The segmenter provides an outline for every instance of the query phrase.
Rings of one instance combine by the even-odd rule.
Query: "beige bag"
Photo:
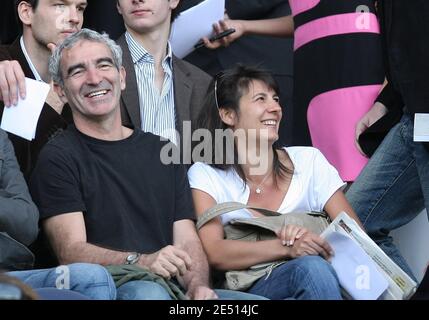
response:
[[[261,208],[253,207],[237,202],[225,202],[214,206],[206,211],[198,220],[197,225],[198,230],[205,224],[214,218],[225,213],[241,209],[253,209],[265,215],[265,217],[236,219],[230,220],[228,224],[224,225],[225,238],[229,240],[256,241],[275,239],[278,233],[284,225],[292,224],[304,227],[317,234],[319,234],[325,230],[329,224],[329,218],[325,212],[298,212],[282,214],[277,212]],[[256,281],[262,277],[269,276],[270,272],[276,267],[286,262],[285,260],[281,260],[255,265],[246,270],[233,270],[225,272],[225,288],[233,290],[246,290]]]

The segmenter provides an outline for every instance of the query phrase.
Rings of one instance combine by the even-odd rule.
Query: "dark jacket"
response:
[[[0,129],[0,269],[5,270],[14,270],[30,268],[33,263],[34,257],[26,247],[32,243],[36,238],[38,231],[38,210],[31,198],[25,181],[22,174],[19,169],[14,153],[13,147],[4,131]]]
[[[13,134],[8,134],[11,141],[14,147],[16,156],[22,172],[27,181],[28,181],[31,172],[35,165],[39,152],[53,134],[59,129],[64,129],[67,125],[67,124],[72,122],[72,118],[70,108],[66,105],[65,105],[61,116],[55,110],[45,103],[44,105],[37,125],[35,138],[32,142]],[[7,60],[17,60],[20,64],[23,71],[26,77],[34,79],[35,78],[29,66],[21,49],[19,39],[18,37],[11,46],[0,46],[0,61]],[[4,106],[0,100],[0,118],[2,117]]]
[[[187,62],[180,59],[173,55],[173,72],[174,100],[176,115],[176,127],[179,132],[181,137],[183,137],[183,121],[192,120],[193,125],[195,123],[199,113],[202,108],[204,99],[206,95],[211,79],[211,77],[203,71]],[[132,125],[137,128],[141,128],[141,120],[137,82],[132,58],[124,34],[116,41],[121,47],[123,51],[123,65],[126,71],[126,89],[122,92],[121,99],[121,108],[122,122],[126,125]]]
[[[429,0],[380,0],[378,4],[378,8],[385,60],[388,84],[380,94],[377,100],[382,102],[390,111],[366,131],[360,138],[361,145],[366,153],[371,154],[376,148],[390,129],[394,125],[400,120],[403,108],[413,117],[415,113],[429,113],[429,58],[429,42],[428,38],[429,26]],[[425,143],[425,147],[429,152],[429,143]]]

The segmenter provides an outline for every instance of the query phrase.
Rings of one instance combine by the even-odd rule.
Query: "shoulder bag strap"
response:
[[[223,203],[219,203],[205,211],[201,217],[198,220],[196,225],[197,229],[199,229],[208,222],[222,214],[231,212],[236,210],[243,209],[251,209],[256,210],[266,216],[277,216],[282,215],[275,211],[270,210],[256,207],[249,206],[238,202],[225,202]]]

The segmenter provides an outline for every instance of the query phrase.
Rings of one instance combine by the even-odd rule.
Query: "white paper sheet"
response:
[[[429,142],[429,113],[415,113],[414,128],[414,141],[417,142]]]
[[[326,235],[326,239],[336,254],[332,258],[331,263],[337,274],[341,285],[355,300],[376,300],[388,287],[388,282],[378,270],[376,265],[360,246],[354,241],[348,237],[338,232],[333,232]]]
[[[225,0],[205,0],[199,4],[181,13],[173,23],[170,37],[170,41],[173,52],[178,58],[183,58],[194,50],[194,45],[203,37],[208,37],[212,35],[213,31],[212,24],[224,18]]]
[[[45,102],[50,89],[50,86],[46,83],[27,78],[25,79],[26,91],[26,99],[19,98],[18,105],[4,108],[3,115],[0,127],[4,130],[24,138],[30,141],[34,139],[36,131],[38,119],[39,119],[41,111]]]

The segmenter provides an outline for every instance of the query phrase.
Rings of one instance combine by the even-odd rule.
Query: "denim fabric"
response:
[[[53,288],[42,288],[38,289],[35,289],[35,291],[41,300],[89,300],[89,298],[78,292],[70,290],[64,290]]]
[[[171,298],[165,289],[160,285],[154,282],[148,281],[131,281],[124,284],[117,289],[117,300],[171,300]],[[216,289],[215,291],[217,294],[220,300],[266,300],[266,298],[252,294],[237,291]]]
[[[410,115],[404,115],[399,123],[394,127],[390,131],[359,176],[347,192],[346,197],[358,215],[369,235],[384,251],[392,259],[406,272],[415,279],[410,268],[394,244],[392,239],[389,235],[390,231],[400,227],[415,218],[425,207],[429,209],[429,154],[421,143],[413,143],[413,123]]]
[[[83,263],[77,263],[55,268],[23,271],[16,271],[5,273],[8,275],[17,278],[34,289],[48,288],[69,289],[77,292],[91,299],[104,300],[112,300],[116,299],[116,289],[112,278],[105,268],[98,265]]]
[[[172,299],[165,288],[158,283],[151,281],[136,280],[134,281],[129,281],[117,288],[117,299],[120,300],[170,300]]]
[[[304,256],[292,260],[275,268],[269,276],[260,279],[247,291],[250,293],[260,295],[268,298],[274,300],[297,299],[302,300],[341,300],[341,293],[338,279],[335,272],[330,263],[319,256]]]

